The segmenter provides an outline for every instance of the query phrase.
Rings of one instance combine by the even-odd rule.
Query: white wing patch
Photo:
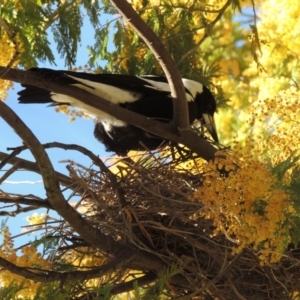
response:
[[[195,98],[197,94],[201,94],[203,91],[203,85],[200,83],[196,81],[188,79],[183,78],[182,80],[185,87],[189,90],[193,97],[194,98]]]
[[[112,103],[116,104],[132,102],[136,101],[141,98],[141,94],[128,91],[109,85],[88,80],[65,74],[79,83],[72,86],[76,86],[92,94],[100,97]],[[100,110],[90,106],[75,98],[60,94],[51,93],[51,98],[55,101],[61,103],[69,103],[73,106],[95,119],[98,119],[104,122],[106,122],[114,126],[123,126],[127,124],[120,120]]]
[[[186,93],[187,101],[189,102],[194,100],[198,92],[199,94],[203,92],[203,85],[200,83],[199,82],[183,78],[182,80],[184,85],[187,90],[189,90],[190,94]],[[155,81],[154,80],[146,79],[144,77],[140,79],[142,79],[147,82],[151,84],[151,86],[146,86],[148,87],[166,92],[171,92],[170,88],[168,83]]]
[[[69,103],[74,107],[78,109],[86,114],[92,118],[101,121],[106,122],[114,126],[124,126],[127,124],[126,123],[100,110],[90,106],[77,99],[63,94],[59,94],[51,93],[51,97],[53,101],[60,103]]]
[[[74,84],[74,85],[95,95],[105,99],[109,101],[114,104],[127,103],[133,102],[141,98],[142,95],[138,93],[135,93],[128,91],[109,85],[92,81],[84,79],[79,78],[69,75],[65,74],[69,77],[79,82],[78,84]]]

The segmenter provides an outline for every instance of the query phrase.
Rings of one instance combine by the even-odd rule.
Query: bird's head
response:
[[[219,141],[218,137],[215,123],[214,118],[214,112],[215,114],[217,108],[216,103],[216,101],[213,95],[209,89],[204,86],[203,87],[202,93],[197,93],[196,97],[195,98],[195,102],[197,103],[198,109],[198,117],[197,117],[207,129],[214,141],[218,143]]]

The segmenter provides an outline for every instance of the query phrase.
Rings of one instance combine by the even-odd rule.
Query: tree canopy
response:
[[[55,143],[41,144],[28,127],[4,102],[0,102],[0,115],[23,140],[24,144],[5,153],[0,152],[0,168],[11,166],[0,176],[0,184],[20,169],[41,174],[47,196],[45,200],[34,193],[19,195],[0,190],[1,216],[16,216],[22,212],[33,212],[27,220],[34,230],[42,231],[37,240],[15,249],[9,227],[2,225],[3,242],[0,248],[1,299],[114,299],[300,299],[299,236],[300,215],[299,120],[300,113],[299,68],[299,18],[300,2],[288,0],[253,1],[225,0],[129,0],[69,1],[3,0],[0,9],[0,74],[0,94],[3,101],[13,81],[33,85],[80,98],[89,98],[91,104],[124,121],[182,145],[182,153],[170,148],[155,152],[133,153],[127,158],[113,157],[106,162],[84,146]],[[49,79],[42,79],[32,72],[24,70],[46,61],[55,65],[54,45],[68,68],[107,73],[167,75],[174,100],[174,120],[177,130],[169,125],[134,114],[116,106],[110,106],[101,99],[77,88],[62,87]],[[179,76],[199,81],[210,88],[218,102],[217,126],[221,144],[214,144],[197,123],[192,130],[186,127],[184,92]],[[56,171],[45,150],[51,148],[77,151],[91,159],[91,167],[70,160],[67,175]],[[76,66],[76,56],[87,21],[93,29],[93,38],[87,48],[85,66]],[[28,148],[36,161],[21,160],[18,155]],[[35,212],[39,208],[46,208],[49,213],[41,215]],[[60,108],[74,117],[81,114]],[[51,218],[55,211],[61,218]]]

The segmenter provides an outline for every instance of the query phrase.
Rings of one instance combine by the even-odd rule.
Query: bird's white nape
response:
[[[196,81],[184,78],[182,80],[184,85],[187,90],[189,90],[194,100],[197,95],[197,94],[201,94],[203,91],[203,85],[200,83]]]

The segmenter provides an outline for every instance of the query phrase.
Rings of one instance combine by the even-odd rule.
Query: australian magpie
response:
[[[37,72],[42,76],[50,77],[60,84],[71,85],[81,88],[93,94],[103,98],[126,109],[130,110],[145,116],[151,118],[164,122],[171,122],[173,114],[173,108],[169,85],[166,78],[162,76],[148,75],[139,76],[115,74],[95,74],[39,68],[35,68],[30,70]],[[112,151],[124,157],[131,150],[145,150],[145,148],[152,150],[156,149],[166,143],[163,139],[137,127],[127,124],[104,112],[87,105],[84,100],[80,100],[61,94],[54,93],[48,90],[25,84],[21,85],[25,88],[18,93],[20,103],[50,103],[54,105],[68,104],[95,118],[96,122],[94,134],[99,141],[105,145],[107,151]],[[199,119],[203,123],[214,140],[218,143],[218,138],[213,117],[216,110],[216,101],[209,89],[204,86],[200,83],[189,79],[182,79],[185,88],[188,105],[190,124]]]

